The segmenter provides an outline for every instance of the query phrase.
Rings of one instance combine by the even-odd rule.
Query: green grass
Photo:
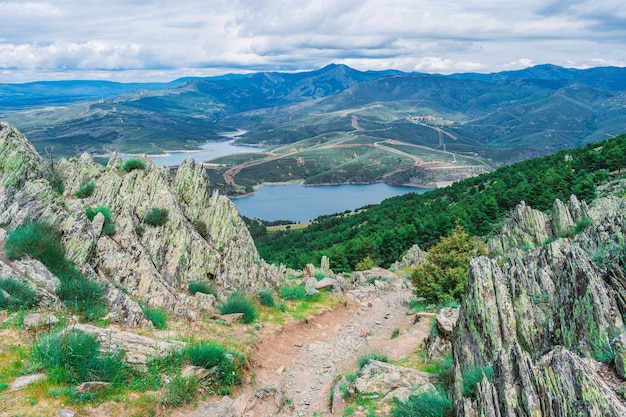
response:
[[[167,328],[167,315],[162,309],[146,307],[142,309],[147,319],[151,321],[155,328],[159,330],[163,330]]]
[[[391,339],[394,339],[398,337],[400,333],[400,329],[398,328],[394,328],[391,335]]]
[[[111,236],[115,234],[115,225],[114,220],[112,216],[108,207],[104,206],[92,207],[90,206],[86,208],[86,215],[89,220],[92,221],[98,213],[102,214],[104,218],[104,223],[102,233],[108,236]]]
[[[208,387],[211,392],[222,394],[228,394],[233,386],[242,384],[242,380],[244,357],[240,354],[226,348],[219,343],[202,341],[189,346],[184,350],[183,355],[192,365],[201,367],[212,371],[211,380]]]
[[[382,362],[388,362],[388,359],[386,355],[375,352],[372,352],[365,354],[358,357],[357,362],[358,368],[359,370],[363,368],[370,360],[374,360]]]
[[[243,323],[252,323],[257,317],[257,313],[253,301],[246,295],[238,291],[236,291],[230,295],[225,303],[220,306],[220,314],[243,313]]]
[[[104,288],[98,283],[85,278],[74,264],[66,258],[66,253],[61,243],[60,232],[52,225],[37,221],[23,224],[9,231],[5,243],[5,251],[8,259],[21,259],[28,255],[40,261],[55,275],[59,278],[61,285],[56,291],[57,295],[72,311],[83,314],[85,320],[93,320],[104,314]]]
[[[190,294],[194,295],[199,292],[199,293],[210,294],[217,298],[218,294],[215,288],[209,283],[205,281],[196,281],[188,283],[188,290]]]
[[[482,380],[484,375],[490,382],[493,375],[493,368],[486,366],[479,366],[468,369],[462,373],[462,393],[463,397],[468,398],[476,398],[477,392],[477,386]]]
[[[73,194],[78,198],[85,198],[89,197],[94,194],[95,189],[95,185],[94,181],[90,181],[82,184],[81,184],[80,188]]]
[[[28,309],[35,306],[38,302],[38,297],[37,292],[30,287],[26,282],[11,278],[0,278],[0,309],[7,309],[13,311],[23,309]],[[5,297],[4,292],[9,295]]]
[[[454,414],[454,409],[452,403],[441,389],[435,389],[431,388],[410,396],[405,402],[395,400],[393,404],[392,417],[452,417]]]
[[[161,402],[165,407],[178,407],[191,402],[195,399],[198,394],[199,385],[197,378],[185,378],[181,376],[175,376],[170,382],[167,387],[165,396]]]
[[[283,285],[279,287],[279,294],[281,299],[287,300],[291,300],[304,301],[307,297],[306,288],[301,285]]]
[[[167,209],[161,208],[153,207],[145,214],[143,219],[144,223],[155,227],[165,225],[167,222],[169,217],[169,213]]]
[[[129,159],[123,162],[122,166],[121,164],[121,169],[125,172],[131,172],[131,171],[139,169],[144,170],[146,169],[146,164],[143,160],[136,158],[132,158],[134,159]]]
[[[103,354],[99,353],[99,343],[95,336],[75,331],[70,331],[63,334],[44,336],[33,351],[34,361],[46,370],[51,381],[58,383],[78,384],[88,381],[99,381],[115,383],[120,383],[128,377],[131,372],[122,355],[113,353]]]
[[[273,307],[275,306],[275,302],[274,297],[272,292],[268,290],[263,290],[259,292],[259,300],[260,304],[269,307]]]

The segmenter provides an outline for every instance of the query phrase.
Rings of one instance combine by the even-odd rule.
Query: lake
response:
[[[264,151],[269,148],[264,148],[248,146],[232,145],[233,140],[218,142],[209,142],[201,145],[199,151],[187,152],[168,152],[168,154],[163,156],[148,156],[152,161],[158,165],[163,166],[173,166],[180,165],[187,157],[193,157],[196,162],[201,162],[206,161],[220,157],[234,154],[247,153],[259,153]]]
[[[376,204],[388,198],[412,192],[423,193],[430,190],[416,187],[392,186],[382,183],[359,185],[303,186],[299,183],[275,185],[263,185],[253,194],[246,196],[232,199],[241,214],[248,217],[266,220],[291,220],[299,223],[311,221],[321,215],[338,213],[359,208],[371,204]]]

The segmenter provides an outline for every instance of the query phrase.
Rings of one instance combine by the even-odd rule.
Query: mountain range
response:
[[[582,70],[543,65],[522,70],[487,74],[465,73],[448,76],[394,71],[359,71],[346,66],[333,64],[315,71],[296,73],[264,72],[203,78],[183,78],[167,83],[126,84],[90,81],[71,81],[0,85],[0,118],[9,121],[27,134],[39,151],[52,149],[53,156],[71,156],[81,152],[104,153],[115,151],[134,153],[159,153],[167,149],[191,149],[208,140],[222,140],[221,133],[243,128],[249,132],[238,141],[250,144],[283,145],[338,132],[364,134],[383,140],[394,140],[487,159],[497,164],[513,162],[600,140],[623,132],[626,124],[626,68],[604,67]]]

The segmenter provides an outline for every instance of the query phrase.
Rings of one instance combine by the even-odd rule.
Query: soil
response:
[[[296,322],[263,331],[251,355],[251,380],[230,398],[213,398],[201,403],[195,410],[174,412],[175,417],[244,416],[297,416],[330,415],[330,393],[334,383],[340,376],[355,371],[358,357],[363,354],[373,352],[385,354],[389,360],[398,360],[414,353],[429,332],[430,320],[421,320],[409,310],[408,303],[412,293],[403,285],[402,279],[398,278],[383,288],[374,289],[371,285],[368,290],[357,289],[346,293],[347,303],[306,321]],[[397,337],[391,338],[395,329],[400,330]]]

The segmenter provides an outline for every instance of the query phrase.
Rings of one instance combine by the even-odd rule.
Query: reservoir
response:
[[[311,221],[321,215],[333,214],[356,209],[371,204],[376,204],[387,198],[405,194],[410,192],[423,193],[430,190],[422,188],[399,186],[392,186],[382,183],[359,185],[305,186],[298,183],[275,185],[263,185],[253,194],[243,197],[232,199],[241,214],[248,217],[271,221],[276,220],[291,220],[299,223]]]
[[[165,155],[149,155],[149,158],[158,165],[163,166],[173,166],[180,165],[187,157],[193,157],[196,162],[203,162],[220,157],[228,155],[244,153],[259,153],[264,151],[268,148],[236,145],[232,144],[233,140],[228,141],[212,142],[208,142],[200,146],[200,150],[188,152],[177,152],[173,151],[169,152]]]

